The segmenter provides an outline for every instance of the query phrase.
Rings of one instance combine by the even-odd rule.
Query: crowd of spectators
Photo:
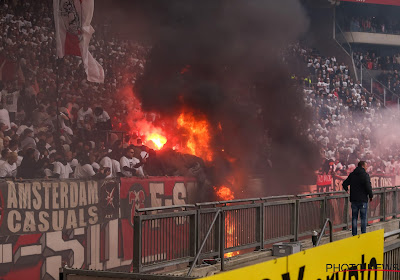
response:
[[[333,174],[345,175],[354,170],[358,161],[365,160],[369,163],[368,172],[376,174],[400,174],[400,146],[394,141],[386,140],[391,136],[396,137],[394,131],[388,132],[398,122],[400,115],[398,111],[393,112],[388,109],[383,109],[380,101],[358,83],[352,80],[347,66],[336,61],[336,57],[324,57],[306,48],[298,46],[296,50],[303,58],[310,70],[310,76],[305,79],[301,77],[298,82],[304,86],[304,100],[313,113],[313,123],[308,132],[309,139],[319,144],[321,148],[321,154],[323,161],[319,170],[321,174]],[[316,77],[317,84],[309,83],[312,77]]]
[[[390,34],[400,34],[400,21],[396,19],[392,18],[383,18],[371,16],[367,17],[367,16],[363,17],[352,17],[350,21],[346,23],[345,29],[346,31],[357,32],[385,33]]]
[[[90,51],[103,67],[105,71],[105,84],[88,83],[80,58],[69,56],[58,62],[55,55],[55,39],[52,6],[52,1],[19,1],[5,0],[0,7],[0,145],[0,178],[79,178],[101,178],[117,176],[184,175],[188,170],[179,170],[180,166],[174,163],[174,155],[164,155],[169,157],[168,161],[156,156],[155,152],[142,144],[139,136],[128,139],[122,139],[115,133],[106,138],[105,130],[126,130],[128,110],[135,110],[130,99],[117,93],[134,84],[137,77],[142,73],[149,48],[105,33],[102,26],[93,26],[96,30],[91,40]],[[193,161],[189,166],[195,167],[192,173],[201,173],[192,158],[186,156],[183,162]]]
[[[395,54],[391,56],[378,56],[375,52],[371,52],[365,51],[366,52],[358,51],[353,53],[353,57],[357,68],[360,68],[361,64],[368,70],[380,70],[391,71],[400,70],[400,53]]]
[[[103,130],[122,129],[126,123],[125,114],[134,108],[133,101],[115,94],[134,84],[137,77],[142,73],[149,48],[133,42],[112,37],[105,38],[99,25],[91,41],[90,51],[105,69],[105,84],[88,84],[80,58],[66,57],[61,62],[56,60],[53,21],[51,17],[41,16],[52,14],[51,1],[6,1],[0,9],[0,95],[0,178],[102,178],[120,176],[175,175],[193,175],[205,177],[197,158],[187,155],[178,156],[171,151],[159,156],[143,144],[138,137],[133,144],[125,144],[115,134],[105,140]],[[335,57],[324,57],[308,49],[297,46],[296,50],[304,60],[310,72],[310,77],[299,79],[305,88],[304,101],[314,113],[314,122],[308,133],[309,139],[320,144],[324,160],[320,172],[325,173],[333,172],[345,174],[352,170],[359,159],[366,159],[370,163],[368,172],[400,173],[400,147],[389,145],[379,149],[380,140],[374,136],[377,128],[386,126],[389,118],[396,122],[396,113],[384,118],[380,101],[352,78],[349,66],[337,61]],[[373,54],[358,54],[361,61],[376,63],[377,67],[389,67],[392,72],[383,77],[389,81],[399,79],[393,62],[397,61],[398,55],[385,64]],[[391,87],[400,87],[396,81]]]
[[[391,56],[378,56],[375,52],[371,51],[358,51],[353,53],[354,63],[359,70],[362,64],[365,69],[372,70],[377,70],[381,73],[375,76],[376,81],[373,84],[374,92],[378,93],[383,98],[384,87],[388,88],[387,89],[386,94],[386,101],[393,103],[398,103],[398,96],[400,96],[400,81],[399,77],[400,63],[400,53],[395,54]]]

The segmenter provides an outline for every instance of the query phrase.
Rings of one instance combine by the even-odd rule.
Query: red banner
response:
[[[377,188],[395,186],[395,175],[391,174],[370,174],[370,176],[371,184],[372,188]],[[343,189],[342,185],[343,181],[348,177],[346,176],[334,176],[333,181],[332,187],[332,191],[342,191]]]
[[[330,186],[332,183],[332,176],[330,175],[317,175],[317,186]]]
[[[44,279],[59,279],[59,268],[65,264],[69,267],[83,269],[130,271],[132,260],[132,241],[133,236],[131,222],[132,209],[144,207],[193,203],[197,193],[195,179],[179,177],[154,177],[149,179],[127,178],[122,179],[122,185],[117,181],[113,185],[98,183],[99,190],[93,193],[89,192],[87,182],[79,183],[78,194],[78,204],[82,207],[94,207],[85,204],[84,199],[90,197],[86,194],[95,194],[98,210],[98,222],[94,224],[87,223],[84,227],[82,220],[78,223],[78,227],[66,227],[67,223],[71,223],[86,215],[79,216],[79,209],[68,209],[67,218],[62,229],[57,231],[50,229],[31,234],[38,231],[25,231],[30,234],[19,235],[15,233],[0,237],[0,279],[8,280],[23,279],[37,280]],[[60,209],[54,209],[58,204],[61,208],[62,201],[74,202],[75,195],[68,196],[70,188],[64,188],[65,191],[57,195],[61,189],[55,180],[47,193],[41,194],[42,188],[37,187],[29,197],[29,186],[22,188],[21,182],[18,182],[18,200],[23,193],[27,199],[17,203],[11,213],[20,213],[25,220],[19,220],[19,216],[13,214],[9,217],[17,217],[17,219],[10,219],[6,217],[8,205],[13,206],[14,196],[9,197],[9,185],[0,183],[0,199],[0,222],[12,221],[12,228],[17,228],[20,222],[22,230],[32,223],[25,222],[26,216],[36,217],[28,211],[36,208],[45,214],[38,214],[39,222],[34,225],[46,224],[47,211],[59,213]],[[111,203],[116,208],[121,217],[104,212],[103,206],[107,208]],[[175,222],[182,235],[186,229],[182,220]],[[145,229],[146,233],[157,233],[159,228],[154,225]],[[151,249],[143,252],[143,256],[151,258],[155,256]],[[179,248],[165,249],[166,255],[176,252]],[[122,192],[119,196],[124,199],[122,203],[118,200],[118,187]],[[65,180],[68,186],[73,185],[74,180]],[[39,200],[45,204],[44,210],[38,205]],[[48,219],[48,225],[54,223],[53,219]],[[175,231],[177,238],[179,238],[179,231]],[[38,186],[46,182],[36,182]],[[31,202],[35,205],[28,209]],[[36,184],[28,180],[28,184]],[[49,209],[45,208],[48,203]],[[75,216],[73,211],[78,212]]]
[[[389,5],[400,6],[400,0],[342,0],[340,1],[354,2],[359,3],[372,4],[376,4]]]
[[[339,191],[343,191],[342,182],[347,178],[347,174],[346,176],[333,175],[335,176],[329,175],[317,175],[317,179],[316,188],[310,189],[309,192],[322,192]],[[396,176],[392,174],[370,174],[372,188],[388,187],[396,185]]]
[[[194,202],[196,191],[196,180],[194,179],[179,177],[153,177],[149,179],[127,178],[121,178],[120,196],[121,210],[121,221],[123,245],[122,251],[123,259],[126,260],[132,259],[133,247],[133,219],[136,209],[151,207],[188,204]],[[154,234],[161,225],[152,224],[152,226],[145,229],[148,235]],[[182,226],[176,228],[176,236],[185,236],[179,233],[188,227]],[[146,250],[142,252],[143,256],[151,259],[153,256],[151,251]],[[164,254],[172,253],[169,251]],[[189,194],[193,196],[191,198]]]

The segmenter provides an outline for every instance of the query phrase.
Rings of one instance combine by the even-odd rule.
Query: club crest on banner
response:
[[[82,40],[82,36],[81,21],[76,8],[73,0],[60,0],[60,5],[59,3],[60,11],[60,15],[66,27],[68,32],[77,36],[78,36],[80,42]]]
[[[133,227],[133,220],[135,215],[135,211],[139,209],[147,207],[146,206],[146,196],[143,187],[140,183],[134,183],[131,187],[128,194],[128,200],[129,204],[131,207],[131,217],[130,222],[131,220],[131,224]]]

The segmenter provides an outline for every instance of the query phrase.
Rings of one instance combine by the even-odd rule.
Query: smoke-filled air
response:
[[[311,181],[320,161],[317,147],[308,140],[304,131],[310,126],[310,116],[304,105],[303,96],[290,81],[290,75],[283,60],[283,50],[307,29],[308,21],[299,2],[295,0],[273,1],[255,1],[157,1],[132,7],[139,14],[140,9],[148,16],[131,23],[150,31],[151,49],[147,57],[143,75],[138,77],[132,92],[141,102],[143,111],[155,113],[161,120],[162,135],[167,141],[158,155],[164,153],[169,149],[198,156],[204,160],[204,170],[208,187],[228,185],[241,197],[292,192],[294,187]],[[265,178],[262,188],[253,189],[248,177]],[[137,124],[132,124],[135,130],[140,130]],[[129,34],[128,30],[123,30],[123,34]]]

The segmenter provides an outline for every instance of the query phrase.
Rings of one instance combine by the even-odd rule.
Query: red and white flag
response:
[[[57,54],[59,58],[69,55],[81,56],[87,76],[87,80],[91,82],[104,83],[104,71],[102,67],[92,56],[89,51],[89,43],[94,30],[91,25],[94,9],[94,0],[53,0],[54,16],[56,32]]]

